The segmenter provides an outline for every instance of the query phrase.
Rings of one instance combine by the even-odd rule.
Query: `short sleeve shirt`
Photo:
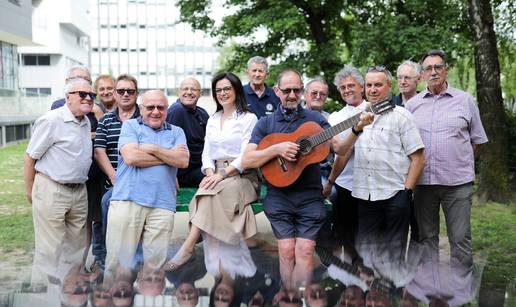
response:
[[[474,156],[472,144],[485,144],[488,140],[481,121],[479,111],[474,99],[469,93],[448,86],[447,91],[437,96],[426,90],[415,96],[406,103],[406,108],[413,114],[425,146],[425,167],[418,184],[431,185],[443,185],[454,186],[474,181],[475,176],[474,169]]]
[[[279,108],[272,114],[259,119],[252,133],[249,143],[258,144],[266,136],[272,133],[282,132],[283,133],[292,133],[304,123],[311,121],[315,122],[325,129],[330,128],[329,124],[319,112],[304,109],[300,106],[298,106],[298,115],[291,121],[287,120]],[[268,184],[268,193],[273,193],[277,190],[281,189],[283,191],[307,189],[322,189],[320,174],[320,168],[319,164],[313,164],[307,166],[296,181],[288,187],[278,188]]]
[[[154,208],[159,208],[176,212],[176,198],[175,193],[177,168],[166,164],[159,165],[148,167],[138,167],[126,165],[123,158],[120,154],[116,176],[116,184],[113,191],[112,200],[132,201],[142,206]],[[123,123],[121,132],[118,143],[119,151],[125,144],[154,144],[169,149],[179,144],[186,144],[186,139],[182,129],[165,122],[162,128],[155,130],[144,123],[141,118],[128,120]]]
[[[246,96],[246,100],[250,110],[256,115],[258,119],[265,116],[272,114],[277,108],[280,103],[280,99],[276,95],[272,89],[266,86],[263,95],[260,97],[258,97],[249,84],[244,86],[244,91]]]
[[[37,160],[35,166],[35,170],[48,176],[57,182],[64,183],[84,183],[88,178],[88,173],[92,160],[92,147],[90,122],[87,118],[77,119],[71,112],[66,104],[62,107],[51,111],[42,116],[35,122],[32,135],[26,152],[31,157]]]
[[[406,180],[411,162],[409,155],[424,147],[412,114],[402,107],[396,106],[392,111],[376,116],[372,124],[364,127],[363,132],[355,143],[355,155],[353,175],[353,185],[352,196],[365,200],[375,201],[388,199],[393,196],[399,191],[404,189]]]

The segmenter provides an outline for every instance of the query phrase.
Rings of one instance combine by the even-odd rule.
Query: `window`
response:
[[[23,65],[28,66],[50,66],[50,56],[48,55],[23,55]]]
[[[25,94],[27,96],[31,97],[46,96],[50,96],[51,94],[51,88],[24,88]]]

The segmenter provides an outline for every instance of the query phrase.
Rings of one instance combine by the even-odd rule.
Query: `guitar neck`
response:
[[[338,124],[319,133],[309,138],[313,145],[316,146],[321,144],[325,142],[336,135],[350,128],[359,122],[361,113],[359,113],[343,121]]]

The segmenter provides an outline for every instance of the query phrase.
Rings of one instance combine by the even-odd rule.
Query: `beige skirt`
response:
[[[217,184],[215,188],[211,190],[203,189],[198,189],[191,201],[189,205],[190,222],[203,231],[220,240],[229,244],[238,244],[241,240],[249,238],[256,234],[257,230],[256,221],[250,204],[258,199],[259,182],[255,171],[249,173],[228,177]]]

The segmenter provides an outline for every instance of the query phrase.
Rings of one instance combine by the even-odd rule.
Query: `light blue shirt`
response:
[[[175,212],[176,210],[176,180],[177,168],[166,164],[148,167],[141,167],[129,166],[124,163],[123,157],[119,154],[118,167],[116,174],[116,183],[113,191],[112,200],[131,201],[146,207],[166,209]],[[141,118],[128,120],[123,123],[118,143],[118,150],[127,144],[154,144],[169,149],[179,144],[186,144],[186,140],[185,135],[182,129],[178,127],[165,122],[162,128],[155,130],[144,123]]]

